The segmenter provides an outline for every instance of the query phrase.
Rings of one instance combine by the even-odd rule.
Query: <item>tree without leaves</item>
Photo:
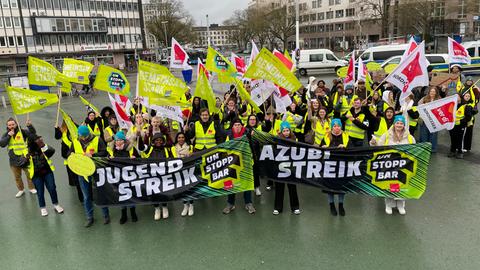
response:
[[[253,29],[250,24],[248,16],[248,12],[245,10],[236,10],[232,16],[232,17],[223,22],[224,25],[229,26],[238,26],[238,32],[232,32],[228,35],[228,39],[232,42],[237,44],[238,48],[242,50],[246,49],[248,41],[254,37]]]

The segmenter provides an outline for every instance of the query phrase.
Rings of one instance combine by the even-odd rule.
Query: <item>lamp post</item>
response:
[[[210,33],[209,20],[208,13],[206,16],[207,33],[207,44],[209,48],[210,46]]]
[[[165,48],[168,48],[168,40],[167,35],[166,24],[169,22],[167,21],[162,21],[161,23],[163,24],[165,37]]]
[[[157,40],[156,36],[151,33],[146,33],[150,36],[153,37],[154,41],[154,45],[153,48],[155,52],[155,56],[156,62],[157,62],[161,61],[159,59],[159,54],[158,49],[159,51],[159,46],[157,46],[158,41]]]

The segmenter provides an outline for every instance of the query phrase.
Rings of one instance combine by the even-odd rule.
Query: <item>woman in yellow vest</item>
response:
[[[378,140],[374,138],[370,141],[370,146],[382,146],[395,145],[412,144],[416,144],[415,139],[409,132],[406,121],[405,117],[402,115],[397,115],[394,119],[394,125],[389,129],[387,133],[383,134]],[[405,199],[395,198],[385,198],[385,212],[390,216],[393,212],[392,208],[397,208],[399,214],[404,215],[406,214],[405,205]]]
[[[113,114],[109,116],[109,121],[108,125],[104,130],[103,135],[104,133],[104,139],[105,143],[107,143],[108,148],[112,148],[114,143],[114,136],[120,129],[118,122],[118,121],[115,114]]]
[[[9,162],[12,173],[13,173],[18,191],[15,196],[18,198],[24,195],[24,185],[22,179],[22,171],[26,174],[28,188],[33,195],[37,192],[34,186],[27,170],[28,162],[26,156],[28,152],[27,145],[27,140],[30,134],[36,134],[36,132],[29,119],[26,124],[27,129],[21,129],[15,119],[9,118],[6,123],[7,131],[2,136],[0,140],[0,147],[8,147]]]
[[[325,148],[331,147],[342,148],[350,148],[352,145],[349,137],[347,133],[342,131],[342,123],[340,119],[334,117],[331,121],[330,131],[325,135],[320,145]],[[345,193],[338,192],[324,191],[328,196],[328,203],[329,201],[331,215],[336,216],[340,213],[340,216],[345,216],[344,201]],[[335,200],[334,195],[337,194],[338,198],[338,213],[335,205]]]
[[[174,144],[171,148],[171,152],[173,157],[176,158],[186,158],[190,156],[193,152],[193,147],[187,143],[186,137],[185,133],[181,132],[179,132],[176,136]],[[181,214],[182,217],[189,216],[193,216],[194,212],[193,200],[184,200],[183,202],[184,206],[182,211]]]
[[[142,114],[136,114],[134,123],[130,128],[128,131],[127,135],[127,139],[135,145],[137,145],[140,138],[146,142],[148,145],[148,137],[149,125],[145,120]]]
[[[393,91],[389,90],[387,90],[383,92],[382,99],[384,102],[385,103],[383,107],[384,107],[384,110],[389,107],[396,108],[396,102],[394,96]]]
[[[419,142],[430,142],[432,145],[432,153],[436,153],[437,151],[438,139],[437,140],[438,134],[438,132],[431,133],[424,122],[422,120],[419,126],[420,126],[420,138]],[[422,98],[418,103],[418,105],[426,104],[441,99],[439,91],[440,90],[436,87],[434,86],[429,88],[427,95]]]
[[[382,135],[386,133],[393,124],[394,116],[394,109],[390,107],[385,110],[384,115],[385,116],[378,116],[374,117],[372,122],[371,124],[374,129],[374,131],[373,136],[377,139],[379,139]],[[368,137],[372,139],[372,136]]]
[[[458,159],[463,159],[464,157],[463,151],[464,141],[465,136],[467,127],[471,123],[473,115],[473,108],[470,102],[471,97],[469,93],[466,93],[463,97],[459,94],[457,94],[459,100],[457,106],[455,125],[453,129],[449,131],[451,141],[450,152],[448,157],[455,157]]]
[[[345,94],[341,96],[338,96],[336,100],[334,100],[335,107],[335,111],[340,112],[340,116],[346,113],[353,105],[355,99],[358,98],[354,93],[353,85],[347,85],[345,89]],[[339,88],[339,92],[336,93],[340,93],[340,89]]]
[[[91,134],[97,137],[104,138],[103,133],[103,125],[102,123],[103,121],[101,117],[97,115],[97,113],[93,111],[89,111],[91,112],[88,112],[87,117],[84,122],[85,125],[89,128],[90,134]]]
[[[83,203],[83,195],[80,186],[78,182],[78,176],[72,171],[70,169],[67,165],[67,161],[70,149],[72,145],[72,138],[70,133],[64,121],[60,127],[55,127],[55,140],[61,140],[61,154],[64,159],[64,165],[65,165],[68,177],[68,181],[70,186],[75,186],[77,191],[77,195],[80,202]]]
[[[147,114],[147,109],[141,102],[141,98],[137,97],[134,100],[133,104],[130,110],[130,116],[133,117],[137,115],[138,114]]]
[[[103,129],[105,129],[109,126],[110,118],[113,115],[115,115],[115,113],[111,107],[107,106],[101,109],[100,115],[102,119],[102,123]]]
[[[264,124],[259,123],[258,117],[254,114],[251,114],[248,118],[247,123],[248,123],[246,127],[247,133],[248,134],[252,135],[255,131],[253,130],[267,132],[269,131],[271,127],[268,127]],[[259,196],[262,194],[260,190],[260,180],[258,174],[258,164],[254,162],[253,166],[254,184],[255,195]],[[253,148],[257,148],[259,147],[258,142],[254,141],[250,141]],[[255,151],[253,151],[252,155],[255,155]],[[256,158],[252,159],[256,161]]]
[[[65,211],[58,203],[58,198],[56,189],[55,180],[53,172],[55,169],[50,159],[55,152],[54,148],[45,144],[42,138],[35,134],[29,140],[28,144],[29,170],[29,174],[37,190],[37,196],[41,214],[41,216],[47,216],[48,212],[46,206],[44,195],[45,187],[49,193],[54,208],[57,213],[61,214]]]
[[[473,131],[475,122],[475,116],[478,112],[477,103],[478,99],[473,99],[472,94],[466,91],[463,95],[464,99],[472,108],[472,119],[467,124],[467,126],[464,139],[463,148],[464,152],[468,153],[471,151],[473,135]]]
[[[223,109],[220,116],[221,116],[221,122],[225,131],[231,128],[231,121],[232,121],[237,118],[239,114],[238,111],[235,99],[231,98],[229,98],[227,102],[227,104]]]
[[[322,141],[324,137],[330,130],[331,121],[327,114],[327,109],[323,107],[321,107],[318,113],[318,117],[312,121],[312,125],[314,132],[315,136],[314,137],[314,145],[319,146],[320,146]]]

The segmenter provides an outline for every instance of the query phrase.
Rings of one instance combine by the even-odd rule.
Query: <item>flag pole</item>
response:
[[[59,118],[61,105],[61,101],[62,97],[61,89],[62,88],[58,87],[57,94],[59,96],[59,100],[58,102],[56,118],[55,127],[58,127],[59,122]]]

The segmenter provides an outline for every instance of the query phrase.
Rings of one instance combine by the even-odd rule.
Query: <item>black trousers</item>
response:
[[[453,128],[453,129],[449,131],[451,142],[450,152],[455,153],[453,152],[462,153],[463,146],[466,129],[465,127],[461,127],[457,125]]]
[[[79,186],[78,180],[78,176],[72,171],[70,169],[67,165],[66,168],[68,177],[68,181],[70,186],[75,186],[76,188],[77,194],[79,201],[83,203],[83,196],[80,185]]]
[[[254,163],[253,166],[253,170],[254,184],[254,188],[260,187],[260,181],[258,171],[258,167],[257,163]]]
[[[277,182],[275,184],[275,196],[274,209],[279,211],[280,212],[284,211],[283,210],[283,205],[284,197],[285,183]],[[292,211],[299,209],[299,202],[296,185],[292,184],[287,184],[289,195],[290,202],[290,206]]]
[[[473,132],[474,125],[467,127],[466,130],[465,134],[464,141],[463,149],[470,151],[472,146]]]
[[[409,130],[410,136],[411,134],[414,138],[415,137],[415,133],[417,129],[418,124],[417,126],[409,126]]]

